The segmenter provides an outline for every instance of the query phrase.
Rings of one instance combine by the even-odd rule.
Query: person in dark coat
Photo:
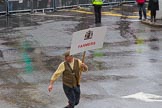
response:
[[[156,11],[159,10],[159,0],[149,0],[148,5],[148,10],[152,11],[151,12],[151,22],[156,22]]]

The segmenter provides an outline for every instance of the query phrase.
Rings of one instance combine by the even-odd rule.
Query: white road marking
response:
[[[56,17],[63,17],[67,18],[72,17],[76,17],[74,16],[61,15],[51,15],[43,13],[37,13],[36,14],[32,14],[32,15],[36,15],[40,16],[38,15],[43,16]]]
[[[129,99],[130,98],[139,100],[147,102],[162,102],[162,96],[155,95],[153,94],[143,93],[145,92],[140,92],[138,93],[126,96],[121,97],[124,98],[128,98]]]

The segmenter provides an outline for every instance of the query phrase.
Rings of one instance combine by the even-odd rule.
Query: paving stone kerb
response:
[[[143,21],[145,20],[141,21],[141,22],[148,25],[156,27],[162,27],[162,19],[157,19],[156,22],[152,22],[149,20]]]

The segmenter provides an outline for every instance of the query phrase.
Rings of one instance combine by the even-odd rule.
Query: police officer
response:
[[[96,23],[101,23],[101,10],[103,3],[103,1],[101,0],[92,0],[92,3],[94,7],[95,19],[95,23],[98,24]]]

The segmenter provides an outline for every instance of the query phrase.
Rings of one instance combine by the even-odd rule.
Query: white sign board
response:
[[[102,27],[99,27],[91,28],[83,30],[76,32],[73,33],[72,43],[71,46],[70,53],[71,55],[82,52],[89,50],[100,48],[104,47],[103,46],[104,38],[106,34],[107,28],[106,26]]]

